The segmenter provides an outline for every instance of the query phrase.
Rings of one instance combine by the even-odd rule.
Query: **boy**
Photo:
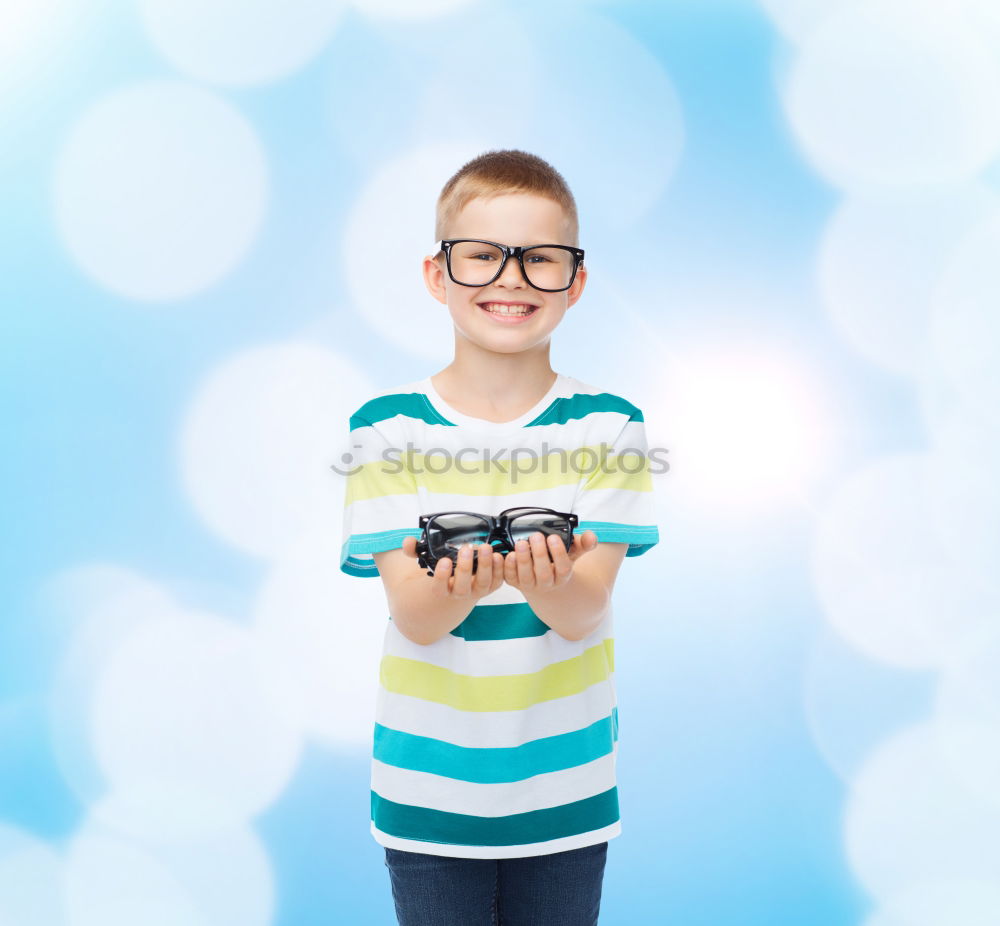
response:
[[[618,731],[614,676],[611,590],[624,557],[639,555],[657,543],[642,413],[628,401],[551,370],[550,336],[583,291],[587,274],[579,247],[575,201],[560,174],[534,154],[510,150],[488,152],[464,165],[444,186],[437,203],[436,235],[442,250],[423,259],[424,280],[433,297],[447,306],[454,324],[455,360],[435,375],[381,393],[364,403],[350,419],[353,466],[347,484],[341,569],[351,575],[382,577],[389,608],[380,673],[372,765],[371,832],[384,851],[400,926],[477,926],[494,923],[581,926],[597,922],[608,840],[621,833],[615,773]],[[569,549],[557,532],[536,531],[511,543],[485,530],[477,544],[461,543],[456,563],[443,554],[430,574],[418,561],[419,516],[457,511],[490,516],[524,505],[552,510],[553,525],[566,513],[579,518]]]

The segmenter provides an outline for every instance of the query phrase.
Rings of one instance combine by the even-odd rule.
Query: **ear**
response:
[[[586,283],[587,275],[587,268],[582,262],[578,268],[576,276],[572,285],[567,292],[567,308],[573,305],[581,296]]]
[[[447,304],[447,292],[445,283],[446,271],[443,265],[443,257],[436,259],[428,254],[423,260],[422,270],[424,280],[428,290],[433,297],[443,304]]]

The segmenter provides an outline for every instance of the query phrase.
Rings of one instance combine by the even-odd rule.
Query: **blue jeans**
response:
[[[389,872],[399,926],[590,926],[597,925],[608,842],[546,855],[517,858],[489,859],[454,858],[385,848],[385,864]]]

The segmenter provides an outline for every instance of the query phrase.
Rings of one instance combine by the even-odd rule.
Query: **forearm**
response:
[[[423,645],[433,643],[462,623],[479,600],[473,594],[460,598],[435,596],[431,578],[422,572],[406,579],[398,585],[389,601],[390,615],[398,630],[411,641]]]
[[[523,592],[530,607],[540,620],[568,640],[581,640],[593,632],[605,618],[610,606],[610,594],[605,584],[598,577],[576,568],[564,584],[547,590],[536,589]]]

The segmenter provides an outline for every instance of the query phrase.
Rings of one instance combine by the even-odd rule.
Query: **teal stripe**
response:
[[[568,769],[588,763],[612,753],[617,736],[617,708],[613,708],[612,714],[580,730],[533,740],[515,747],[491,748],[462,747],[438,739],[410,734],[375,724],[374,745],[374,758],[388,765],[413,771],[423,772],[474,783],[488,784],[521,781],[536,775]]]
[[[656,543],[648,543],[644,544],[630,544],[626,552],[626,557],[634,557],[644,553],[653,547]]]
[[[623,398],[609,393],[601,393],[596,395],[577,393],[570,397],[562,397],[557,399],[535,419],[528,423],[525,427],[555,424],[564,424],[571,420],[583,418],[594,412],[616,412],[628,415],[629,420],[643,422],[642,412],[634,405]]]
[[[412,528],[403,528],[374,532],[352,534],[344,545],[352,554],[381,552],[402,547],[402,539],[408,536],[422,537],[422,530],[418,527]]]
[[[579,801],[523,813],[497,817],[485,817],[452,813],[390,801],[371,791],[371,819],[379,830],[395,837],[439,844],[482,846],[510,846],[543,842],[597,830],[617,822],[620,818],[617,788],[613,787],[607,791]]]
[[[451,634],[469,641],[501,640],[534,637],[544,635],[550,628],[537,617],[526,601],[518,603],[495,605],[475,605],[462,623],[452,630]]]
[[[392,418],[399,415],[422,420],[429,424],[454,425],[438,413],[428,401],[423,393],[399,393],[377,397],[366,402],[350,417],[350,430],[373,425],[380,421]]]
[[[375,553],[402,547],[402,539],[407,536],[421,537],[422,531],[418,528],[405,528],[385,531],[353,534],[343,543],[341,549],[340,568],[346,574],[359,577],[379,576],[376,562],[362,559],[356,554]]]
[[[340,563],[341,570],[348,575],[362,577],[378,577],[379,575],[376,563],[373,561],[369,563],[349,556]]]
[[[599,542],[629,543],[626,553],[627,558],[640,555],[650,549],[659,542],[658,525],[631,525],[614,522],[594,521],[580,521],[574,532],[577,536],[586,530],[593,530],[597,536]]]

